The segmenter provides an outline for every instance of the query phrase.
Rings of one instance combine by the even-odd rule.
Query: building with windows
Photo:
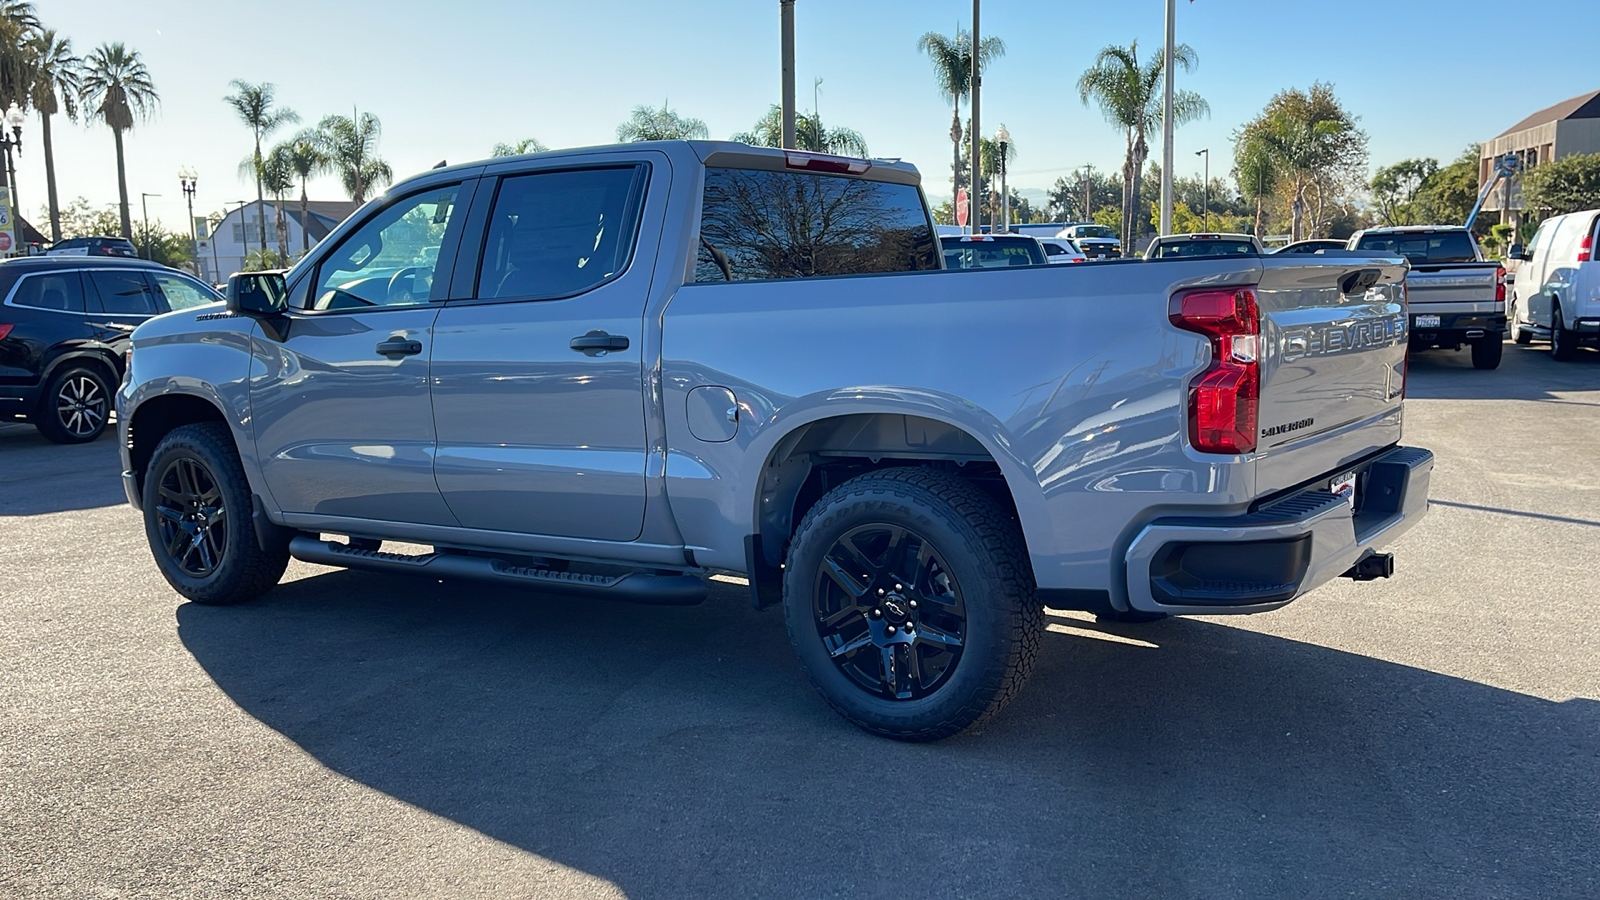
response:
[[[1600,153],[1600,91],[1593,91],[1567,100],[1536,112],[1482,145],[1480,152],[1479,190],[1493,177],[1495,160],[1507,154],[1518,155],[1523,172],[1570,155]],[[1483,206],[1483,213],[1498,212],[1500,223],[1519,222],[1524,208],[1519,177],[1491,192]]]
[[[277,202],[268,200],[261,203],[251,201],[241,206],[234,206],[212,232],[199,242],[196,262],[200,276],[209,282],[220,283],[233,273],[244,269],[245,256],[260,249],[260,225],[264,218],[268,249],[278,253],[280,246],[276,228]],[[353,201],[308,201],[304,223],[301,222],[301,208],[299,200],[286,200],[282,205],[288,236],[287,245],[291,260],[298,259],[309,247],[313,247],[335,227],[358,208]]]

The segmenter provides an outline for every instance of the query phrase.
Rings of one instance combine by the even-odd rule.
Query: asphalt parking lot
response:
[[[903,745],[864,735],[834,715],[803,680],[776,613],[754,613],[734,585],[693,609],[582,605],[500,590],[354,574],[294,562],[284,585],[263,601],[234,609],[182,605],[150,563],[138,517],[122,502],[114,438],[75,448],[47,444],[28,426],[0,425],[0,889],[4,897],[428,896],[737,897],[1591,897],[1600,896],[1600,597],[1600,351],[1558,365],[1541,345],[1508,348],[1501,371],[1475,372],[1465,353],[1421,355],[1412,361],[1406,441],[1437,452],[1431,516],[1399,545],[1395,579],[1363,585],[1341,581],[1273,615],[1111,627],[1056,614],[1033,682],[988,729],[933,745]]]

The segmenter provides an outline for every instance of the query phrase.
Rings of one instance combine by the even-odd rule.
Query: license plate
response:
[[[1438,315],[1418,315],[1416,318],[1415,327],[1420,328],[1438,328],[1441,324],[1441,317]]]
[[[1329,487],[1330,492],[1345,499],[1351,509],[1355,509],[1356,495],[1356,473],[1352,472],[1338,477],[1331,481]]]

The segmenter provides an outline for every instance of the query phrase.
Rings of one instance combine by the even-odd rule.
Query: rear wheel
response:
[[[1570,331],[1564,327],[1560,305],[1557,303],[1552,305],[1551,327],[1551,350],[1552,358],[1558,361],[1570,361],[1576,357],[1576,343]]]
[[[1504,345],[1503,339],[1497,334],[1491,337],[1480,340],[1471,346],[1472,361],[1475,368],[1482,370],[1492,370],[1498,368],[1502,360]]]
[[[868,473],[836,487],[813,506],[797,529],[786,564],[783,605],[790,638],[808,675],[825,700],[849,721],[872,733],[901,740],[926,741],[947,737],[989,719],[1018,693],[1031,671],[1043,632],[1043,611],[1037,599],[1030,565],[1017,524],[988,495],[954,475],[918,467]]]
[[[111,390],[104,375],[98,368],[90,366],[72,366],[54,374],[47,384],[34,422],[40,433],[50,441],[65,444],[87,443],[98,438],[105,432],[111,406]]]
[[[251,599],[275,587],[288,564],[287,544],[270,542],[265,550],[257,540],[252,519],[251,493],[227,425],[213,422],[180,427],[166,436],[156,448],[145,477],[142,500],[148,542],[159,569],[175,591],[191,601],[204,604],[231,604]]]

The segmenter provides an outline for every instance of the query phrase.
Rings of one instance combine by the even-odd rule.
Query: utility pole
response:
[[[1209,147],[1196,152],[1196,156],[1204,156],[1203,197],[1204,208],[1203,215],[1203,229],[1209,232]]]
[[[1164,83],[1163,116],[1163,160],[1159,232],[1163,236],[1171,234],[1173,207],[1174,121],[1175,0],[1166,0],[1165,54],[1163,67]]]
[[[823,148],[822,143],[823,139],[820,116],[820,86],[825,79],[818,76],[814,79],[813,90],[813,149],[818,152],[822,152]]]
[[[1082,215],[1084,221],[1092,221],[1093,216],[1091,190],[1092,165],[1086,165],[1083,170],[1084,176],[1084,205]]]
[[[784,149],[794,149],[796,142],[795,76],[794,71],[795,44],[794,29],[794,0],[780,0],[781,37],[782,121],[781,143]]]
[[[143,221],[144,241],[147,260],[153,258],[151,247],[150,235],[148,219],[147,200],[148,196],[155,196],[159,197],[162,195],[155,193],[149,193],[141,192],[141,205]]]
[[[979,224],[981,173],[981,158],[982,130],[980,118],[981,72],[980,0],[973,0],[972,38],[971,57],[972,61],[971,80],[971,119],[969,128],[970,142],[970,168],[972,187],[970,198],[972,212],[970,220],[971,234],[979,234],[981,230]]]

